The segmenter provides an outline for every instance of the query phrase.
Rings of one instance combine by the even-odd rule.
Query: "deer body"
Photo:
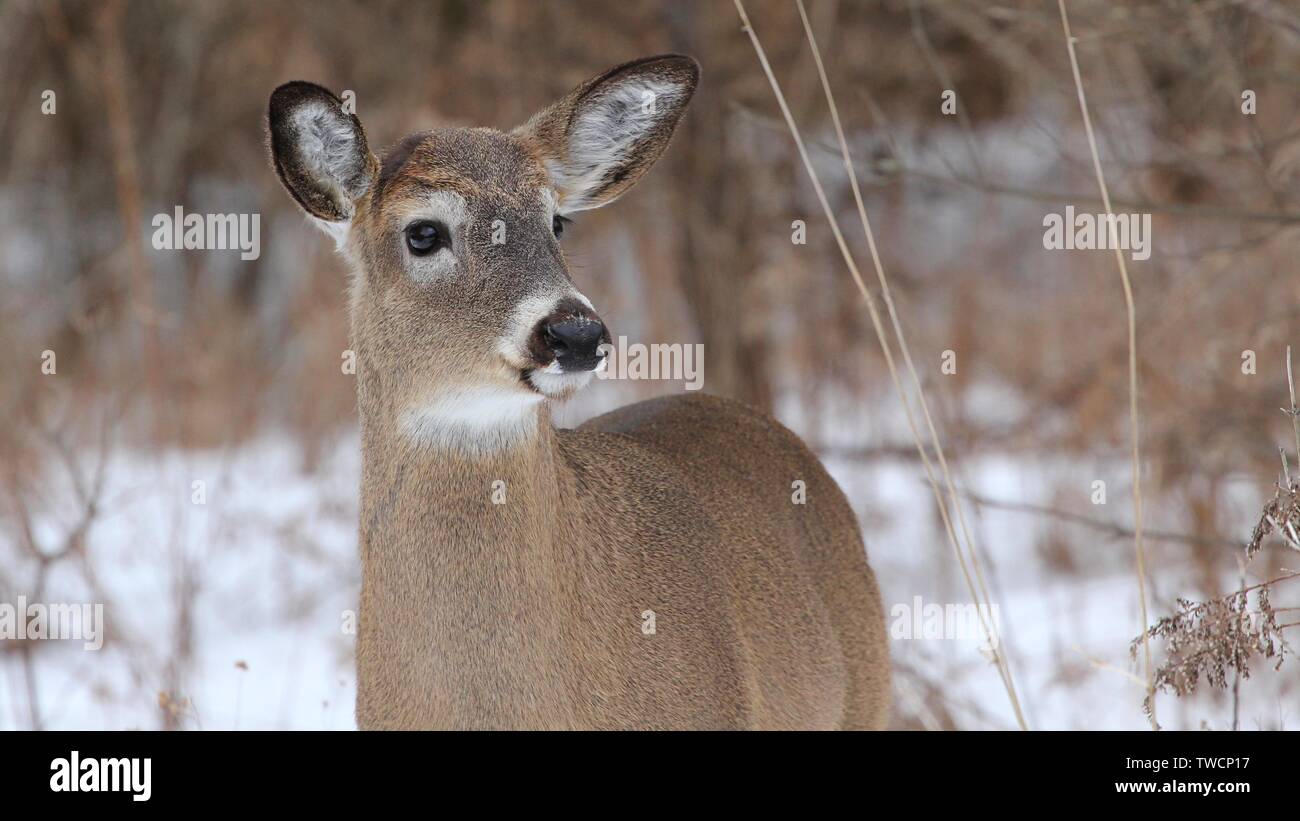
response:
[[[769,417],[738,403],[706,396],[667,397],[626,407],[570,431],[551,426],[550,403],[579,389],[601,366],[608,332],[569,278],[557,240],[564,214],[604,204],[622,194],[662,152],[695,84],[698,70],[688,58],[669,56],[628,63],[590,81],[513,133],[459,129],[413,135],[378,159],[370,155],[359,123],[325,89],[295,82],[272,96],[270,126],[275,166],[291,195],[337,237],[354,270],[351,299],[363,451],[360,534],[363,583],[357,649],[357,722],[361,728],[872,728],[887,720],[889,664],[879,595],[852,511],[838,487],[798,438]],[[792,486],[804,482],[807,503],[794,504]]]

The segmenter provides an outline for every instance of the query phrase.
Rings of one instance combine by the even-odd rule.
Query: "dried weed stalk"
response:
[[[1265,539],[1275,531],[1287,546],[1295,550],[1300,550],[1300,486],[1286,476],[1276,484],[1274,497],[1266,504],[1256,525],[1246,549],[1248,559],[1253,558],[1259,551]]]
[[[1160,619],[1146,633],[1146,638],[1163,640],[1166,645],[1166,660],[1155,669],[1155,689],[1183,696],[1196,692],[1202,675],[1212,687],[1227,688],[1229,670],[1244,679],[1250,678],[1250,660],[1255,657],[1274,660],[1274,670],[1280,668],[1287,654],[1294,652],[1283,637],[1282,630],[1295,624],[1279,624],[1270,599],[1270,590],[1275,584],[1300,574],[1290,574],[1201,603],[1183,599],[1177,601],[1180,612]],[[1135,661],[1143,637],[1139,636],[1130,644],[1130,653]],[[1144,699],[1144,711],[1150,712],[1150,696]]]
[[[1130,643],[1130,655],[1136,661],[1139,647],[1149,639],[1162,639],[1167,646],[1166,659],[1154,672],[1154,687],[1143,701],[1144,710],[1151,717],[1155,691],[1171,691],[1179,697],[1195,692],[1203,675],[1212,687],[1228,688],[1228,671],[1234,672],[1234,700],[1238,681],[1249,678],[1251,658],[1273,659],[1274,671],[1280,668],[1288,653],[1295,653],[1283,636],[1283,630],[1300,625],[1300,621],[1278,624],[1277,611],[1294,611],[1298,608],[1274,608],[1269,597],[1281,583],[1300,577],[1300,572],[1287,573],[1251,586],[1244,585],[1244,568],[1242,585],[1238,591],[1200,603],[1178,598],[1179,613],[1162,618]],[[1268,537],[1276,533],[1287,547],[1300,551],[1300,485],[1292,477],[1284,449],[1281,454],[1282,470],[1272,498],[1265,505],[1245,550],[1247,563],[1257,555]],[[1293,420],[1298,457],[1300,453],[1300,411],[1297,407],[1289,346],[1287,350],[1287,377],[1291,407],[1281,409]],[[1253,593],[1254,609],[1250,606]]]

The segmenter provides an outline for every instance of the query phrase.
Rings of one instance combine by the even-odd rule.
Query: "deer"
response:
[[[800,438],[763,411],[707,393],[669,395],[623,407],[568,430],[555,428],[551,412],[606,367],[611,333],[569,273],[560,239],[571,214],[609,204],[627,192],[663,154],[700,80],[695,59],[671,54],[625,62],[585,82],[514,130],[449,127],[413,133],[375,156],[356,114],[328,89],[301,80],[283,84],[270,97],[267,124],[271,162],[285,189],[312,221],[332,236],[350,271],[348,294],[362,452],[359,529],[361,587],[356,640],[356,725],[363,729],[878,729],[888,724],[890,671],[881,600],[855,514],[841,489]]]

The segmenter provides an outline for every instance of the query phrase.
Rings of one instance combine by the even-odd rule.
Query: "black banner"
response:
[[[621,733],[231,733],[54,732],[0,734],[0,769],[5,798],[49,808],[222,809],[282,803],[304,808],[336,808],[340,802],[465,794],[540,802],[623,785],[653,803],[685,789],[749,798],[774,791],[814,804],[850,792],[860,801],[880,791],[930,807],[947,803],[1021,805],[1026,796],[1045,794],[1060,805],[1195,799],[1204,807],[1293,801],[1294,737],[1285,733],[909,733],[855,734]]]

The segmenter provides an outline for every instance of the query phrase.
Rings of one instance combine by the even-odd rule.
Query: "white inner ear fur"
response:
[[[348,217],[352,217],[354,200],[364,194],[370,180],[366,178],[366,157],[358,148],[354,123],[330,105],[322,102],[310,102],[297,107],[291,114],[296,141],[295,150],[299,159],[320,186],[328,191],[332,199],[343,205]]]
[[[599,97],[585,105],[573,122],[568,138],[568,157],[563,161],[547,162],[548,171],[564,196],[563,212],[590,209],[606,203],[591,200],[589,196],[601,186],[610,170],[620,165],[637,144],[648,136],[661,119],[676,109],[677,98],[683,94],[683,87],[675,83],[639,78],[625,81],[601,92]]]

